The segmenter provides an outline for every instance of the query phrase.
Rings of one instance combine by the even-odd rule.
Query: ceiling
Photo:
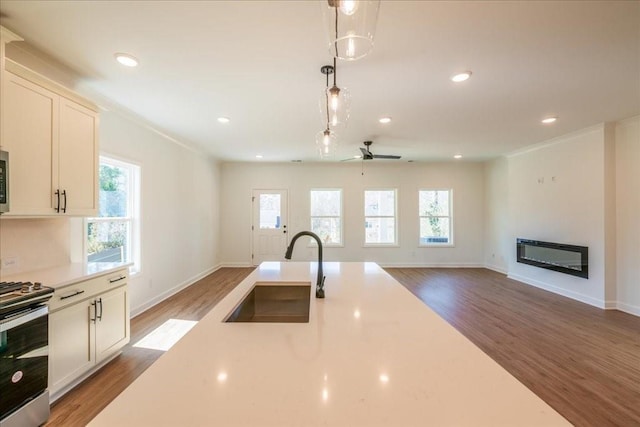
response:
[[[640,1],[558,1],[482,2],[382,1],[373,52],[357,62],[338,61],[338,85],[350,88],[352,96],[351,120],[340,136],[336,161],[358,154],[364,140],[374,140],[371,151],[377,154],[399,154],[403,160],[428,161],[451,160],[454,154],[463,154],[463,160],[485,160],[603,122],[619,120],[640,114]],[[1,24],[26,39],[10,49],[55,59],[76,74],[75,89],[106,107],[126,112],[170,137],[226,161],[257,161],[256,154],[264,156],[260,161],[316,161],[315,136],[323,128],[318,103],[326,79],[319,68],[333,61],[326,46],[321,10],[317,1],[1,1]],[[141,64],[132,70],[121,66],[114,59],[115,52],[127,52],[139,58]],[[455,85],[449,77],[465,69],[473,72],[471,79]],[[557,123],[542,126],[541,118],[558,115]],[[392,122],[384,126],[377,121],[384,116],[392,116]],[[232,119],[224,126],[215,119],[222,115]]]

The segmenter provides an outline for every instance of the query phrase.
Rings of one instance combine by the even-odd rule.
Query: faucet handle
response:
[[[323,276],[321,283],[317,286],[316,291],[316,298],[325,298],[324,285],[324,281],[325,283],[326,276]]]

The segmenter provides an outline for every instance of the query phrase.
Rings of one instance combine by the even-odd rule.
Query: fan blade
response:
[[[354,156],[352,157],[340,160],[342,162],[348,161],[361,159],[361,156]]]
[[[373,159],[373,156],[371,152],[364,148],[360,148],[360,149],[362,153],[362,157],[364,160],[368,160]]]
[[[394,155],[373,155],[372,157],[376,159],[400,159],[401,157],[402,156]]]

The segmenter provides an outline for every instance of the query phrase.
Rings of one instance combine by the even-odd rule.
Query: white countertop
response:
[[[221,322],[258,280],[310,281],[315,289],[315,263],[264,263],[214,308],[180,341],[159,359],[94,419],[91,426],[346,426],[545,426],[570,425],[567,421],[374,263],[324,263],[326,299],[311,299],[309,323],[286,324],[268,323],[225,323]]]
[[[66,286],[95,277],[107,274],[131,265],[133,263],[123,262],[93,262],[89,263],[70,263],[65,265],[44,269],[26,272],[8,276],[2,276],[2,281],[20,281],[41,282],[44,286],[48,286],[54,288],[58,288]]]

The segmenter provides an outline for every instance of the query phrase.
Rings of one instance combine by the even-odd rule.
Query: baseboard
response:
[[[551,285],[547,283],[510,273],[507,277],[514,280],[539,288],[579,301],[602,309],[607,308],[604,300],[602,300]]]
[[[219,264],[218,264],[186,280],[174,287],[160,294],[143,304],[130,311],[131,318],[135,317],[177,293],[217,270],[223,267]]]
[[[640,317],[640,307],[620,302],[616,302],[614,307],[618,310]]]
[[[250,263],[244,262],[226,262],[221,264],[220,263],[220,268],[239,268],[252,267],[256,267]]]
[[[507,275],[508,273],[506,269],[495,265],[485,264],[484,267],[485,268],[502,274]]]

